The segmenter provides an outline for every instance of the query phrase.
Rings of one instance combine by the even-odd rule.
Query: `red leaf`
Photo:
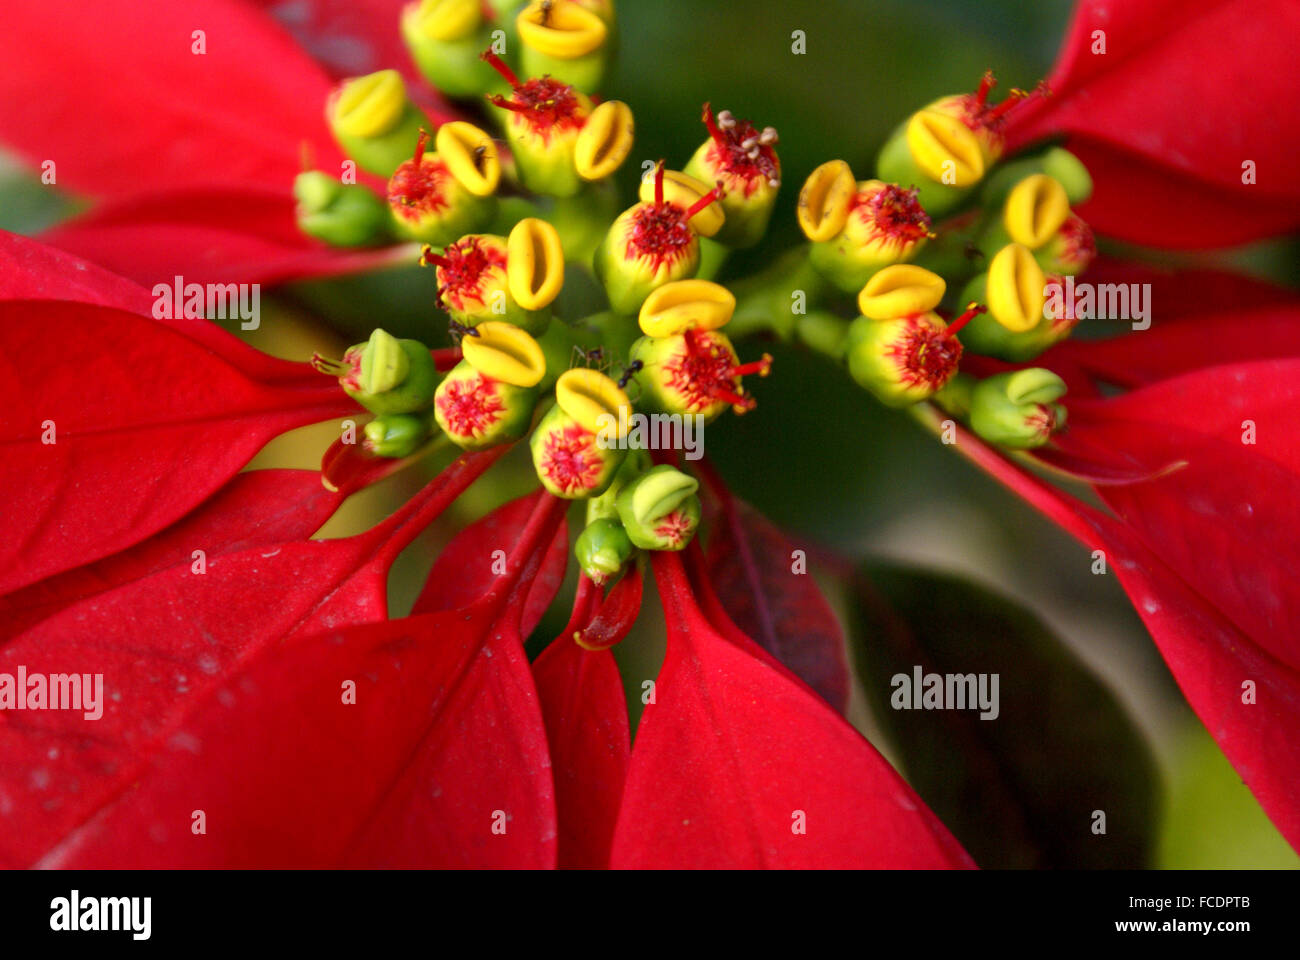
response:
[[[387,618],[386,579],[394,557],[504,451],[499,449],[460,458],[393,517],[362,535],[338,540],[279,543],[208,558],[206,574],[192,573],[189,561],[89,598],[45,620],[0,648],[0,672],[14,673],[19,664],[30,672],[103,674],[105,697],[103,716],[89,729],[81,713],[55,710],[0,713],[0,767],[11,773],[0,787],[0,808],[20,810],[24,826],[0,835],[0,865],[32,865],[59,844],[82,835],[156,761],[167,770],[192,741],[180,733],[191,712],[219,688],[241,697],[245,691],[231,677],[257,656],[280,647],[282,641]],[[189,784],[172,771],[169,788],[195,800]],[[262,730],[262,737],[275,740],[284,723]],[[258,753],[245,751],[239,755],[244,765]],[[174,838],[169,825],[159,822],[159,829]],[[340,678],[334,676],[333,697],[338,696]],[[134,800],[123,803],[128,815]]]
[[[655,553],[652,560],[669,627],[667,657],[656,684],[656,702],[648,706],[638,729],[613,848],[612,864],[617,867],[960,867],[973,865],[952,836],[862,736],[774,661],[757,657],[719,635],[699,613],[677,554]],[[802,813],[807,833],[794,832]]]
[[[115,198],[91,212],[46,231],[41,239],[153,288],[156,283],[172,284],[178,274],[188,283],[276,283],[288,280],[371,270],[388,265],[407,255],[405,248],[345,249],[330,247],[301,233],[296,224],[290,178],[278,187],[247,186],[151,192]]]
[[[183,312],[171,317],[153,317],[156,298],[152,292],[120,276],[57,248],[20,235],[0,231],[0,300],[49,300],[76,302],[119,309],[152,317],[159,325],[171,328],[219,355],[229,363],[267,383],[320,386],[322,378],[305,363],[294,363],[275,358],[256,350],[207,319],[185,316]]]
[[[1300,356],[1300,301],[1251,309],[1229,306],[1223,312],[1203,313],[1162,322],[1163,316],[1148,329],[1102,340],[1066,340],[1034,362],[1050,368],[1060,359],[1078,365],[1099,381],[1132,389],[1205,368],[1285,356]]]
[[[11,414],[0,470],[0,486],[9,498],[9,533],[0,549],[0,593],[128,547],[178,519],[227,481],[267,441],[283,431],[354,410],[354,403],[324,377],[313,387],[266,383],[161,323],[119,310],[73,303],[14,301],[0,304],[0,359],[5,387],[0,402]],[[41,442],[53,428],[54,443]]]
[[[1112,0],[1081,0],[1049,83],[1055,95],[1016,116],[1010,138],[1012,147],[1061,132],[1072,134],[1098,185],[1097,199],[1079,211],[1098,231],[1134,241],[1169,246],[1218,246],[1300,225],[1300,187],[1290,175],[1293,145],[1300,137],[1300,120],[1285,105],[1300,99],[1300,75],[1293,69],[1294,39],[1300,29],[1300,10],[1289,0],[1222,0],[1190,7],[1173,0],[1116,3]],[[1244,160],[1256,163],[1258,183],[1242,184]],[[1093,53],[1098,29],[1104,33],[1105,53]]]
[[[848,708],[849,684],[842,629],[810,573],[793,573],[795,544],[748,504],[733,497],[710,467],[706,469],[714,492],[719,495],[723,513],[712,529],[707,556],[707,576],[720,602],[735,625],[793,671],[841,714]]]
[[[45,618],[84,599],[172,567],[192,565],[194,550],[202,550],[207,557],[286,541],[307,540],[333,513],[346,494],[323,487],[318,472],[302,470],[259,470],[238,474],[211,498],[176,523],[127,550],[40,581],[0,598],[0,622],[5,623],[5,633],[12,637]]]
[[[1259,636],[1252,636],[1205,595],[1189,586],[1183,572],[1172,569],[1130,529],[1019,469],[960,427],[957,449],[1063,527],[1091,549],[1103,549],[1113,570],[1134,604],[1193,709],[1278,828],[1293,846],[1300,848],[1300,744],[1294,733],[1300,726],[1300,671],[1272,656]],[[1223,570],[1211,545],[1198,557],[1199,563]],[[1244,702],[1244,683],[1254,682],[1257,694],[1253,702]],[[1254,569],[1227,570],[1248,580]]]
[[[327,132],[323,114],[330,79],[283,31],[259,12],[232,0],[193,0],[183,5],[138,3],[131,0],[102,0],[89,13],[85,5],[65,0],[9,7],[0,37],[0,117],[4,117],[0,137],[34,165],[55,160],[59,185],[94,194],[113,195],[200,185],[249,184],[286,189],[300,168],[302,143],[309,143],[316,165],[336,169],[340,157]],[[204,30],[206,53],[193,53],[195,30]]]
[[[581,585],[574,619],[534,662],[533,670],[547,734],[554,777],[559,841],[558,865],[563,868],[593,869],[607,867],[629,759],[629,725],[625,695],[617,664],[610,650],[585,650],[572,640],[573,633],[590,611],[583,602],[583,589]],[[595,600],[599,598],[599,590],[584,576],[580,582]]]
[[[413,615],[466,606],[490,588],[494,580],[505,573],[500,559],[509,552],[543,493],[540,489],[502,506],[460,531],[440,553],[412,610]],[[521,631],[525,637],[532,632],[553,601],[565,576],[568,556],[567,528],[560,527],[555,533],[543,563],[529,589],[522,617]]]

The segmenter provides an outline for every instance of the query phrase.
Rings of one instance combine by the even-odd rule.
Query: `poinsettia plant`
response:
[[[1292,292],[1204,260],[1172,270],[1154,250],[1221,250],[1300,227],[1293,52],[1300,16],[1288,0],[1235,0],[1193,10],[1162,0],[1079,0],[1053,67],[1038,85],[1007,89],[994,69],[916,98],[868,153],[830,137],[788,152],[777,130],[794,118],[721,104],[704,71],[674,62],[691,109],[646,143],[638,101],[619,88],[618,52],[651,41],[648,25],[604,0],[465,0],[277,5],[211,0],[159,7],[112,0],[93,11],[55,1],[19,6],[1,38],[0,139],[51,188],[88,198],[89,208],[37,235],[0,234],[0,321],[6,384],[0,596],[0,822],[3,866],[802,867],[1147,866],[1160,780],[1145,739],[1114,693],[1021,603],[935,569],[904,567],[784,531],[734,492],[781,482],[837,517],[856,505],[819,502],[818,475],[842,456],[830,443],[782,453],[789,434],[828,428],[846,449],[871,432],[846,394],[910,419],[1076,537],[1072,574],[1118,580],[1185,699],[1288,843],[1300,843],[1300,603],[1294,590],[1300,461],[1287,420],[1300,380],[1300,308]],[[326,421],[335,432],[304,468],[246,468],[273,438]],[[387,516],[344,537],[318,533],[354,495],[385,498]],[[273,348],[285,303],[312,314],[313,347],[263,352],[235,332]],[[754,24],[800,64],[818,31]],[[403,602],[393,566],[415,555],[429,572]]]

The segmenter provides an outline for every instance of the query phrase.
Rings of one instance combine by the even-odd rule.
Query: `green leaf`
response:
[[[1140,868],[1150,863],[1158,803],[1155,766],[1147,744],[1106,687],[1029,611],[978,586],[948,575],[886,566],[870,566],[856,582],[853,601],[859,624],[852,646],[867,697],[902,761],[903,774],[983,868]],[[982,719],[978,709],[894,709],[905,693],[900,675],[911,681],[917,666],[925,674],[986,676],[988,693],[997,675],[996,718]],[[1094,833],[1098,811],[1104,813],[1105,834]]]

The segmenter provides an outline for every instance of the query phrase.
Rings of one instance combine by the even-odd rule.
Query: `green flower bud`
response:
[[[637,368],[635,379],[641,389],[640,404],[654,411],[670,414],[700,415],[710,422],[730,407],[738,413],[745,413],[756,405],[755,399],[745,391],[740,378],[747,374],[768,375],[773,360],[767,353],[758,361],[742,365],[730,340],[721,331],[690,328],[679,334],[666,337],[642,337],[633,343],[630,353],[630,363]]]
[[[1040,307],[1035,324],[1026,330],[1012,330],[999,321],[992,312],[974,318],[961,334],[961,342],[969,351],[1015,363],[1022,363],[1033,359],[1053,345],[1068,337],[1078,322],[1073,309],[1062,303],[1058,314],[1056,302],[1062,298],[1058,295],[1053,299],[1053,290],[1063,293],[1062,278],[1044,275],[1042,279],[1043,288],[1047,295],[1039,298]],[[988,275],[982,274],[970,280],[963,292],[963,299],[987,302],[988,288]]]
[[[1013,188],[1027,178],[1036,174],[1044,174],[1053,178],[1064,187],[1069,204],[1075,206],[1082,204],[1092,195],[1092,180],[1086,168],[1074,154],[1061,147],[1052,147],[1040,155],[1015,160],[998,166],[987,179],[981,192],[981,201],[987,209],[1001,208]]]
[[[344,152],[362,168],[380,176],[390,176],[410,155],[428,118],[408,99],[401,74],[390,69],[343,81],[330,95],[326,108],[326,115],[332,133]]]
[[[1035,257],[1046,274],[1058,276],[1076,276],[1086,270],[1095,258],[1097,251],[1095,238],[1090,227],[1078,215],[1070,214],[1053,236],[1044,246],[1034,252]]]
[[[909,261],[921,250],[930,235],[930,218],[917,200],[917,191],[878,180],[868,180],[855,185],[856,191],[847,195],[835,184],[825,190],[822,205],[837,203],[844,209],[838,212],[827,209],[815,211],[812,205],[822,187],[821,180],[827,176],[825,164],[807,182],[800,199],[800,223],[807,221],[804,232],[813,240],[808,260],[816,270],[844,292],[856,294],[876,272],[888,266]],[[819,225],[810,232],[808,226],[815,218]],[[832,235],[831,224],[843,224]]]
[[[478,450],[519,439],[527,432],[538,397],[537,387],[518,386],[489,376],[481,372],[467,360],[462,360],[440,384],[434,397],[434,413],[438,424],[451,440],[463,449]]]
[[[953,416],[964,419],[969,416],[972,394],[978,380],[971,375],[959,371],[946,385],[933,395],[932,400],[942,409]]]
[[[627,451],[611,446],[601,446],[596,432],[586,428],[557,404],[546,413],[531,436],[530,445],[535,470],[544,487],[552,494],[567,499],[581,499],[598,495],[610,485],[625,457]]]
[[[602,585],[612,576],[616,575],[633,556],[636,549],[619,521],[611,518],[602,518],[588,524],[575,541],[574,553],[581,570],[598,585]]]
[[[903,407],[929,398],[946,385],[956,373],[962,353],[962,344],[954,334],[983,309],[972,304],[965,313],[949,326],[935,313],[929,312],[891,319],[874,319],[860,315],[850,326],[846,342],[846,355],[850,374],[858,384],[871,391],[882,403],[892,407]]]
[[[647,550],[682,550],[689,544],[700,522],[701,506],[697,495],[698,481],[671,466],[661,465],[652,468],[628,484],[618,496],[616,504],[625,531],[634,545]]]
[[[551,315],[549,300],[541,309],[531,310],[521,305],[512,294],[509,273],[508,245],[505,238],[486,234],[475,234],[463,237],[448,245],[441,255],[427,248],[420,259],[423,265],[435,264],[438,284],[438,305],[458,323],[467,327],[475,327],[483,322],[502,321],[515,325],[532,334],[539,334],[547,328]],[[560,278],[564,262],[560,259]]]
[[[377,417],[364,427],[365,448],[377,456],[389,458],[401,458],[413,454],[428,438],[430,425],[427,416],[407,414],[389,414]]]
[[[760,132],[748,120],[737,120],[727,111],[720,112],[716,120],[707,102],[703,111],[703,119],[711,138],[700,146],[686,166],[683,172],[705,183],[720,183],[724,192],[720,202],[725,216],[724,224],[713,239],[730,248],[746,248],[757,244],[765,234],[781,183],[781,167],[775,149],[778,138],[776,129],[769,127]]]
[[[605,20],[579,3],[536,0],[519,13],[515,21],[523,51],[521,57],[524,71],[533,76],[550,75],[583,91],[593,91],[599,88],[607,66],[609,29]]]
[[[493,70],[482,61],[479,53],[491,43],[491,26],[484,20],[479,0],[420,0],[403,8],[400,22],[402,37],[421,74],[437,89],[447,96],[461,98],[483,94],[500,88],[501,82]]]
[[[387,199],[392,221],[399,236],[440,247],[464,235],[479,231],[492,221],[497,209],[496,196],[477,194],[468,188],[483,189],[477,178],[471,184],[463,183],[446,160],[438,154],[425,152],[427,133],[419,131],[414,156],[401,163],[390,177],[387,188]],[[458,151],[455,161],[460,167],[464,159]],[[497,160],[493,156],[489,162],[495,167]],[[456,147],[464,146],[456,140]],[[490,177],[487,182],[496,185]]]
[[[347,393],[372,412],[380,415],[416,412],[428,408],[440,377],[428,348],[417,340],[397,339],[381,329],[376,329],[368,342],[349,347],[341,361],[329,360],[318,355],[311,362],[320,372],[338,377],[340,384]]]
[[[914,185],[918,190],[917,199],[931,217],[941,218],[959,207],[970,195],[983,173],[982,161],[977,165],[969,163],[971,158],[978,155],[978,148],[969,144],[961,145],[958,133],[960,149],[955,149],[950,156],[942,156],[939,160],[939,173],[932,178],[914,158],[907,136],[908,124],[902,124],[890,135],[877,158],[876,168],[879,178],[889,182]],[[964,184],[956,179],[959,168],[962,172]],[[958,156],[967,155],[967,161],[959,161]]]
[[[587,500],[586,521],[588,525],[602,519],[618,519],[617,497],[625,486],[653,465],[649,454],[645,449],[628,449],[627,455],[608,488],[602,493]]]
[[[299,230],[334,246],[364,246],[381,244],[389,238],[389,215],[383,200],[361,185],[343,183],[321,171],[308,171],[298,175],[294,184],[294,194],[298,202],[295,212]]]
[[[1053,433],[1065,426],[1066,408],[1054,402],[1066,393],[1066,384],[1059,376],[1044,368],[1031,368],[994,376],[981,381],[974,389],[971,396],[970,419],[972,429],[986,441],[1017,449],[1028,449],[1041,446],[1048,441]]]

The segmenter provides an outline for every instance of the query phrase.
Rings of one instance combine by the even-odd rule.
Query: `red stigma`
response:
[[[598,481],[602,471],[603,464],[597,445],[597,436],[575,423],[560,429],[551,431],[545,438],[542,454],[538,462],[538,471],[556,487],[567,494],[592,489]]]
[[[488,272],[494,268],[505,268],[507,260],[504,251],[483,243],[481,237],[469,236],[446,247],[442,257],[430,252],[421,257],[435,263],[437,267],[438,287],[437,303],[462,311],[467,300],[473,300],[480,304],[484,303],[482,285]]]
[[[663,184],[665,173],[665,162],[662,158],[656,165],[654,179],[654,202],[656,207],[662,207],[664,203],[664,195]]]
[[[933,392],[942,388],[956,371],[963,352],[962,344],[949,332],[951,328],[942,329],[920,317],[912,317],[902,321],[905,326],[899,338],[885,350],[885,355],[891,357],[897,366],[902,383],[906,386],[924,385]],[[972,311],[972,316],[981,311]]]
[[[452,435],[463,437],[482,437],[500,419],[504,409],[504,404],[496,389],[496,382],[476,372],[472,377],[449,381],[436,398],[437,408]]]
[[[1032,100],[1050,96],[1051,91],[1045,82],[1040,82],[1032,92],[1013,88],[1001,103],[991,106],[987,102],[989,94],[997,83],[992,71],[986,71],[975,93],[954,98],[960,107],[963,121],[971,130],[981,130],[998,136],[1012,112]]]
[[[554,131],[581,129],[585,118],[579,114],[581,104],[572,86],[561,82],[548,75],[522,82],[497,55],[488,50],[480,57],[491,64],[512,86],[512,95],[508,99],[498,94],[487,95],[486,99],[494,105],[515,113],[528,125],[530,132],[546,141]]]
[[[687,411],[698,412],[722,402],[729,403],[738,414],[753,409],[756,403],[753,397],[744,393],[740,378],[747,374],[768,375],[773,358],[765,353],[761,360],[747,364],[737,364],[731,350],[725,341],[705,331],[689,329],[683,334],[684,348],[663,364],[666,386],[684,396]]]
[[[480,59],[486,62],[505,79],[512,89],[517,89],[522,85],[517,76],[505,62],[489,48],[480,55]]]
[[[630,260],[641,258],[650,262],[656,273],[664,264],[676,262],[684,256],[695,241],[695,235],[682,208],[670,203],[654,204],[644,203],[635,208],[626,244],[626,258]]]
[[[780,164],[774,148],[778,140],[776,129],[769,127],[759,132],[749,120],[737,120],[727,111],[721,111],[715,119],[709,103],[704,103],[703,120],[712,140],[706,158],[718,172],[739,182],[732,187],[741,190],[746,198],[766,183],[772,187],[780,186]]]
[[[949,337],[954,336],[975,317],[983,313],[987,312],[987,307],[974,302],[968,304],[965,312],[948,325],[946,332]]]
[[[931,235],[930,229],[931,221],[918,200],[919,191],[915,188],[905,189],[891,183],[879,188],[858,193],[852,202],[851,209],[871,230],[869,240],[890,241],[903,245],[919,241]]]
[[[388,183],[387,198],[389,206],[398,214],[409,220],[418,220],[423,217],[440,212],[449,206],[444,187],[450,175],[445,163],[435,155],[423,156],[425,135],[422,130],[414,159],[403,162],[393,174]]]

